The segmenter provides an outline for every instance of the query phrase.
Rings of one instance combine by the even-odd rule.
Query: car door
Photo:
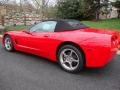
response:
[[[24,43],[25,42],[27,43],[23,45],[25,45],[25,48],[29,49],[30,52],[38,55],[47,56],[45,55],[49,56],[49,55],[48,51],[50,50],[50,46],[53,42],[53,38],[55,34],[54,31],[56,27],[57,23],[56,21],[46,21],[39,23],[35,25],[31,28],[29,30],[28,36],[27,34],[25,37],[26,38],[22,37],[25,39]]]

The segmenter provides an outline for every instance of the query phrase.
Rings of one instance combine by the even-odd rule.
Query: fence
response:
[[[4,19],[4,24],[5,26],[16,25],[32,25],[33,24],[41,21],[41,18],[39,17],[30,17],[26,16],[16,17],[11,17],[5,16]],[[1,23],[2,20],[0,20],[0,24],[2,24],[2,21]]]

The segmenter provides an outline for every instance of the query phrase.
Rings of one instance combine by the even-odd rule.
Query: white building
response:
[[[107,12],[110,14],[105,14],[101,13],[100,16],[101,19],[113,18],[117,18],[118,14],[117,12],[117,8],[116,8],[110,4],[108,8],[108,10],[111,12]],[[108,0],[111,2],[115,2],[117,0]],[[102,9],[104,9],[103,7]]]

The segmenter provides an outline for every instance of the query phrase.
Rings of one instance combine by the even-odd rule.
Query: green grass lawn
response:
[[[106,20],[94,21],[82,21],[84,24],[90,27],[99,28],[109,29],[114,30],[120,30],[120,19],[110,19]],[[10,26],[6,27],[7,31],[14,30],[20,30],[25,29],[31,26],[17,25],[17,26],[13,27],[15,26]]]
[[[90,27],[99,28],[111,29],[116,30],[120,30],[120,19],[110,19],[106,20],[94,21],[82,21],[84,24]]]
[[[9,31],[14,30],[21,30],[26,29],[30,26],[21,25],[17,25],[15,26],[8,26],[5,28]]]

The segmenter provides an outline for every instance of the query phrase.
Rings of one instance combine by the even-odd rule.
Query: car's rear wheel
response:
[[[84,65],[84,58],[82,52],[76,47],[72,45],[66,45],[62,46],[59,50],[58,53],[57,57],[58,56],[59,63],[62,68],[66,71],[72,73],[77,73],[81,71]]]
[[[13,51],[14,49],[11,37],[8,35],[6,35],[4,39],[4,46],[7,51]]]

